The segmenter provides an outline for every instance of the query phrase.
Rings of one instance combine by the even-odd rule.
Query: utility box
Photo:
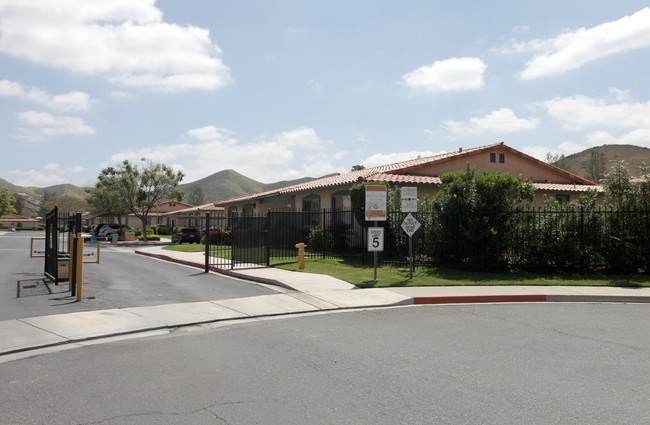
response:
[[[59,257],[57,263],[57,282],[67,282],[69,279],[70,266],[70,262],[69,258]]]
[[[127,241],[135,241],[135,232],[125,232],[124,235],[124,240]]]
[[[111,243],[112,245],[116,245],[117,244],[119,235],[116,232],[111,234]]]

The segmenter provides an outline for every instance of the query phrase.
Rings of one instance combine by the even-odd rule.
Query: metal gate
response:
[[[267,216],[252,215],[250,216],[234,216],[231,218],[232,234],[232,267],[238,264],[253,265],[269,265],[269,261],[268,228],[268,220]]]
[[[63,215],[59,215],[57,205],[51,211],[46,214],[45,254],[44,275],[58,285],[59,282],[69,281],[70,253],[70,241],[71,235],[81,232],[81,214],[79,213],[72,215],[67,214]]]

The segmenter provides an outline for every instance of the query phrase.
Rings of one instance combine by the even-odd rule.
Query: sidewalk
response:
[[[172,329],[183,326],[202,325],[218,322],[281,315],[349,309],[385,307],[418,304],[473,303],[482,302],[650,302],[650,288],[576,287],[500,286],[391,288],[387,289],[359,289],[352,285],[329,276],[292,272],[273,268],[253,267],[223,271],[240,278],[279,286],[277,294],[245,298],[84,312],[0,321],[0,362],[35,354],[43,350],[79,347],[115,337],[124,338],[128,335],[139,336],[168,333]],[[204,267],[204,253],[185,253],[162,250],[161,246],[137,248],[136,253],[200,268]]]

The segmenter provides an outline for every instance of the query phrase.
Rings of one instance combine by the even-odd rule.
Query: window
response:
[[[320,223],[320,196],[316,195],[311,195],[303,198],[302,203],[302,210],[305,215],[305,224],[308,226],[318,226]]]
[[[349,191],[340,191],[331,195],[331,209],[344,209],[346,210],[351,209],[351,200],[350,196]]]
[[[505,163],[505,154],[501,153],[499,155],[499,163]]]
[[[570,202],[570,195],[556,195],[556,201],[561,204],[566,204]]]
[[[492,163],[496,163],[496,153],[490,153],[490,162]]]
[[[254,204],[247,204],[242,207],[242,215],[245,216],[252,216],[254,212],[255,206]]]
[[[238,213],[238,210],[236,206],[231,206],[230,208],[229,206],[227,212],[228,216],[235,215]]]

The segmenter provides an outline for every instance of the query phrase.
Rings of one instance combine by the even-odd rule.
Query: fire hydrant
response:
[[[306,244],[302,243],[299,243],[294,246],[298,249],[298,255],[296,258],[297,262],[298,260],[299,269],[302,269],[301,270],[305,268],[305,250]]]

